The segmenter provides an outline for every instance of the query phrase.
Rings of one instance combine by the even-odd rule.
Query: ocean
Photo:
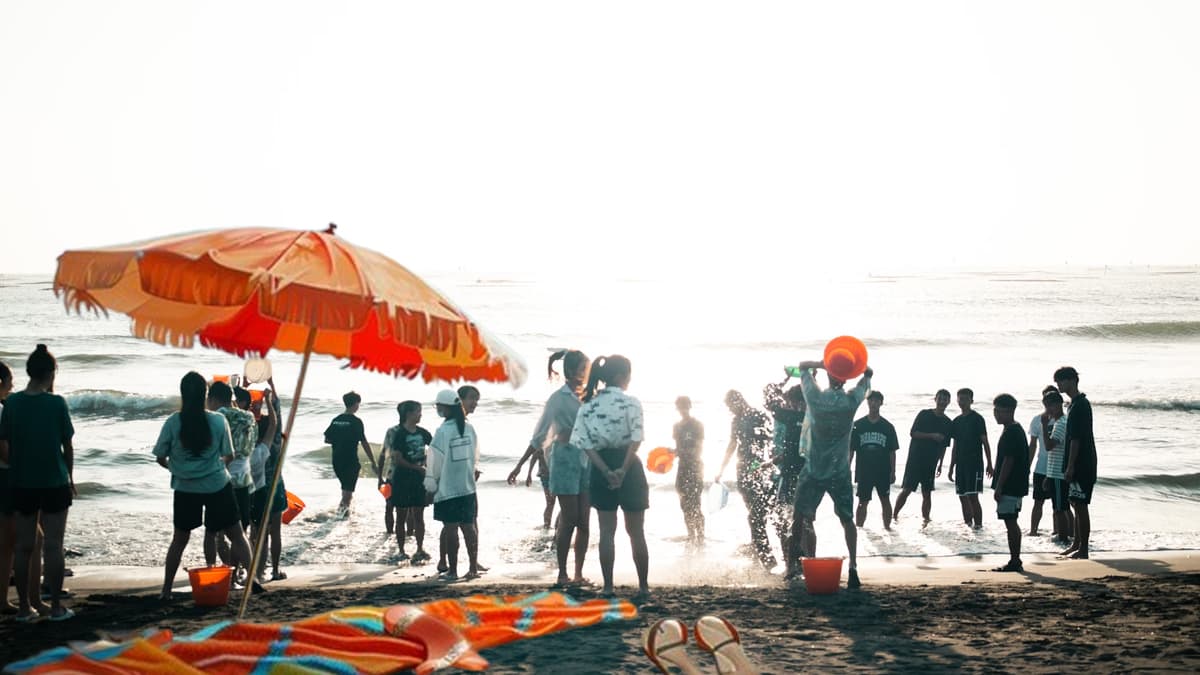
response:
[[[938,389],[972,388],[994,447],[1000,431],[990,417],[990,400],[1002,391],[1015,395],[1023,428],[1040,410],[1040,392],[1060,365],[1074,365],[1094,407],[1100,474],[1093,504],[1092,548],[1101,552],[1200,549],[1200,450],[1194,440],[1200,411],[1200,268],[1061,268],[878,274],[847,272],[745,284],[717,272],[692,278],[479,278],[463,271],[430,275],[430,281],[526,358],[531,377],[521,389],[485,383],[473,423],[481,440],[481,561],[509,577],[546,579],[554,564],[549,534],[541,529],[541,489],[507,486],[505,478],[527,445],[544,401],[562,383],[546,380],[545,360],[554,347],[580,348],[592,357],[620,352],[634,362],[630,392],[644,403],[647,437],[642,452],[671,442],[675,397],[691,396],[695,415],[706,427],[705,463],[711,480],[728,443],[730,416],[722,401],[727,390],[738,389],[759,406],[763,385],[783,380],[783,366],[819,357],[826,340],[841,333],[859,336],[869,348],[875,388],[886,394],[883,412],[902,436],[896,473],[903,474],[909,425]],[[77,431],[75,470],[79,496],[69,516],[66,546],[82,554],[70,564],[161,566],[171,534],[169,476],[149,454],[163,420],[178,407],[178,379],[190,369],[210,375],[240,373],[241,361],[220,351],[172,349],[130,337],[128,318],[69,315],[53,295],[49,276],[0,276],[0,355],[24,387],[23,361],[37,342],[46,342],[61,364],[56,388],[69,402]],[[321,434],[351,388],[364,396],[360,416],[374,445],[397,420],[395,405],[406,398],[425,402],[423,427],[436,428],[432,398],[441,386],[346,369],[333,358],[315,357],[310,367],[284,473],[288,488],[308,505],[284,531],[283,565],[396,562],[396,543],[382,529],[383,501],[365,464],[350,518],[334,517],[340,493]],[[756,584],[767,580],[738,550],[749,541],[744,509],[735,492],[727,508],[708,514],[708,547],[689,554],[672,475],[651,475],[651,508],[646,520],[652,560],[651,583]],[[859,556],[964,556],[1007,552],[1003,528],[984,495],[985,527],[980,533],[963,526],[952,485],[943,476],[934,491],[933,523],[921,529],[917,494],[891,532],[882,531],[876,499],[859,537]],[[844,555],[841,530],[827,499],[818,511],[819,555]],[[299,355],[270,354],[287,407],[299,368]],[[1053,551],[1048,536],[1024,539],[1026,552]],[[619,530],[617,570],[629,570],[628,542]],[[184,566],[203,564],[198,536],[185,554]],[[587,574],[598,580],[595,520]],[[427,510],[428,544],[435,548],[438,528]],[[1020,522],[1028,529],[1028,498]],[[1051,528],[1048,504],[1041,530]]]

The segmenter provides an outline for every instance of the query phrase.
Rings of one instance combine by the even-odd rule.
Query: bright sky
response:
[[[569,267],[627,274],[648,270],[747,273],[766,263],[782,270],[811,262],[870,269],[972,265],[1196,263],[1200,245],[1200,3],[1194,2],[646,2],[122,2],[6,0],[0,6],[0,223],[4,223],[1,272],[51,272],[61,250],[124,242],[193,229],[242,226],[318,228],[333,220],[347,239],[388,253],[417,271],[458,270],[518,277]]]

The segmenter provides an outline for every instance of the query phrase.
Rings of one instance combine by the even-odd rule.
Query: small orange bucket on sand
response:
[[[208,607],[227,605],[231,582],[232,568],[228,566],[215,566],[211,567],[189,569],[188,573],[194,602],[197,606]]]
[[[809,594],[831,594],[837,592],[840,582],[843,558],[839,557],[826,557],[822,558],[802,558],[801,564],[807,590]]]
[[[287,504],[287,509],[281,514],[281,523],[288,524],[305,508],[305,503],[298,497],[290,492],[286,492]]]

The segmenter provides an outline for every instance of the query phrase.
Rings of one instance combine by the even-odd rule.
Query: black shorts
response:
[[[345,492],[354,492],[361,470],[361,465],[356,458],[354,462],[342,461],[334,461],[333,466],[335,474],[339,481],[341,486],[341,490]]]
[[[874,493],[878,493],[883,498],[889,497],[891,484],[890,475],[882,479],[878,479],[861,482],[856,483],[856,495],[861,502],[870,502]]]
[[[251,525],[252,497],[249,486],[233,489],[238,514],[243,530]]]
[[[1069,486],[1068,493],[1069,500],[1073,503],[1090,504],[1095,484],[1095,479],[1088,481],[1072,481]]]
[[[194,493],[175,491],[173,508],[174,512],[173,521],[176,529],[190,531],[203,524],[207,530],[223,530],[238,523],[238,508],[232,484],[227,482],[223,488],[213,493]]]
[[[912,492],[919,488],[924,492],[930,492],[934,490],[934,483],[935,473],[939,457],[932,455],[911,454],[907,457],[902,483],[903,489]]]
[[[641,461],[635,461],[629,468],[620,486],[616,489],[610,488],[604,474],[594,464],[590,467],[589,490],[593,507],[598,511],[613,512],[619,508],[626,512],[641,512],[647,510],[649,505],[649,488]],[[599,454],[607,466],[612,467],[621,465],[626,455],[626,448],[600,449]]]
[[[1044,488],[1046,476],[1042,474],[1034,473],[1033,476],[1033,484],[1032,495],[1034,500],[1045,500],[1050,498],[1050,491]]]
[[[439,522],[448,523],[460,523],[464,524],[475,523],[477,516],[477,498],[475,493],[457,497],[434,503],[433,507],[433,518]]]
[[[388,501],[389,506],[402,508],[423,507],[427,504],[427,498],[424,486],[424,475],[419,472],[407,469],[398,469],[393,473],[391,481],[391,496]]]
[[[13,497],[12,492],[13,488],[9,485],[8,478],[9,469],[5,468],[0,468],[0,515],[10,515],[14,512],[13,503]]]
[[[978,495],[983,492],[984,480],[984,476],[983,467],[973,465],[965,468],[960,466],[955,468],[955,478],[956,494],[960,496],[967,496]]]
[[[27,488],[13,487],[5,488],[11,491],[11,501],[12,511],[29,517],[38,513],[54,514],[67,510],[73,502],[71,489],[69,485],[46,488]]]
[[[1049,493],[1049,497],[1052,503],[1052,510],[1056,512],[1063,512],[1069,510],[1068,492],[1069,490],[1068,485],[1064,479],[1061,478],[1051,479],[1051,489]]]

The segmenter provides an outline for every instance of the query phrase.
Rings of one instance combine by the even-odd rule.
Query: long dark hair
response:
[[[55,358],[48,350],[46,344],[37,344],[35,351],[28,358],[26,364],[26,371],[30,378],[37,380],[42,380],[50,377],[57,371],[57,363]]]
[[[13,379],[13,375],[11,369],[2,361],[0,361],[0,381],[10,381]]]
[[[460,435],[465,434],[466,418],[464,409],[460,401],[458,403],[451,405],[438,403],[437,405],[445,410],[445,419],[455,421]]]
[[[562,372],[563,379],[567,379],[569,373],[573,372],[588,361],[588,357],[582,352],[578,350],[570,350],[565,349],[557,351],[550,355],[547,364],[547,369],[548,379],[553,380],[556,374],[552,366],[561,359],[563,363]]]
[[[212,442],[212,432],[208,423],[205,405],[207,394],[207,383],[204,377],[197,372],[191,371],[184,375],[180,383],[181,402],[180,421],[180,444],[193,454],[198,456],[208,449]]]
[[[621,355],[599,356],[592,364],[586,388],[582,399],[585,403],[589,401],[595,396],[598,383],[603,382],[606,387],[612,383],[628,376],[631,372],[631,363],[629,359]]]

